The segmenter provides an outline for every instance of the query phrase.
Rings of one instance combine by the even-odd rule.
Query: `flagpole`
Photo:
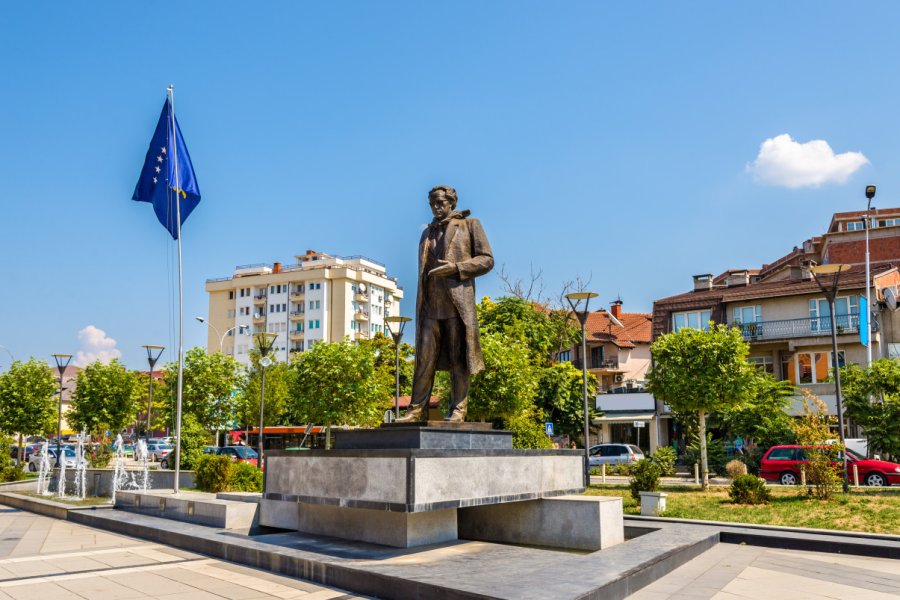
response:
[[[175,458],[175,467],[173,488],[176,495],[179,491],[180,467],[180,453],[182,410],[183,373],[183,294],[182,271],[182,246],[181,233],[180,188],[178,177],[177,142],[177,131],[175,117],[173,85],[169,85],[167,89],[169,98],[171,123],[169,128],[173,155],[170,159],[174,161],[174,187],[176,203],[176,218],[178,265],[178,292],[179,296],[178,333],[178,362],[175,446],[174,450]]]

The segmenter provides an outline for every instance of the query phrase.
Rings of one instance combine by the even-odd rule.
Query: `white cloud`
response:
[[[870,162],[861,152],[847,152],[836,155],[826,140],[812,140],[801,144],[790,137],[789,133],[766,139],[761,145],[759,153],[755,161],[747,165],[747,171],[753,174],[757,181],[764,184],[790,188],[813,187],[828,183],[844,183],[854,172]]]
[[[121,352],[116,348],[117,340],[107,337],[106,332],[92,325],[88,325],[77,334],[81,349],[76,354],[74,363],[80,366],[84,366],[99,359],[102,363],[108,363],[113,359],[121,357]]]

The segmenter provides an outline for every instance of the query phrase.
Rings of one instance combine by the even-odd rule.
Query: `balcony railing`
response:
[[[588,361],[587,366],[588,369],[600,369],[617,370],[619,367],[619,363],[618,358],[609,358],[605,359],[592,359]],[[580,359],[576,359],[570,362],[577,368],[582,369],[582,362]]]
[[[753,341],[803,337],[824,336],[830,336],[832,329],[832,317],[811,318],[765,321],[742,324],[733,324],[740,329],[744,338]],[[859,317],[857,313],[848,315],[836,315],[834,324],[837,335],[859,332]]]

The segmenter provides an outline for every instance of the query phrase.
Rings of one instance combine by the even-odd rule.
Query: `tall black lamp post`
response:
[[[63,375],[72,358],[72,354],[52,354],[54,359],[59,373],[59,387],[58,422],[56,442],[57,451],[55,468],[60,467],[61,451],[61,419],[63,388]]]
[[[400,380],[400,366],[399,349],[406,323],[412,320],[410,317],[396,316],[389,316],[384,319],[385,324],[395,343],[395,419],[399,418]]]
[[[832,364],[835,381],[836,404],[838,416],[839,439],[843,446],[842,455],[842,467],[843,490],[846,494],[849,490],[849,484],[847,470],[846,443],[844,429],[844,419],[843,412],[836,331],[837,326],[835,308],[835,302],[839,285],[840,274],[850,269],[850,265],[840,264],[814,265],[810,270],[829,304],[832,345]],[[821,277],[831,275],[831,287],[826,286]]]
[[[598,293],[590,292],[572,292],[565,296],[581,325],[581,331],[583,390],[584,416],[584,483],[586,488],[590,482],[590,470],[589,415],[587,373],[586,334],[586,322],[588,315],[588,307],[590,299],[597,297]],[[583,310],[579,310],[583,301]]]
[[[151,420],[153,381],[153,374],[155,365],[160,357],[165,348],[163,346],[149,345],[144,345],[147,355],[149,366],[149,387],[148,404],[146,422],[145,442],[149,447],[149,443],[151,428]]]
[[[274,363],[272,359],[267,356],[272,349],[277,337],[276,333],[265,332],[255,333],[256,343],[261,355],[259,363],[261,368],[261,383],[260,402],[259,423],[258,446],[258,455],[257,459],[259,468],[263,469],[263,451],[264,437],[263,433],[264,417],[265,385],[265,380],[266,368]]]

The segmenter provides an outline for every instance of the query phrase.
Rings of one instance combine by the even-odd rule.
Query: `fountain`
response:
[[[126,470],[124,448],[124,443],[121,434],[117,434],[114,445],[115,449],[115,456],[114,475],[112,485],[111,503],[115,504],[116,495],[117,491],[124,489],[128,481],[128,474]]]
[[[84,500],[86,496],[86,470],[87,462],[84,456],[84,445],[85,433],[84,429],[77,439],[75,481],[75,494],[80,500]]]
[[[58,481],[57,496],[60,498],[65,498],[66,484],[66,464],[65,447],[57,445],[58,451],[57,461],[59,465]]]
[[[48,442],[44,441],[41,446],[40,456],[41,455],[37,487],[38,493],[42,495],[50,495],[49,488],[52,469],[50,462],[48,450]]]
[[[141,466],[141,477],[134,481],[134,488],[144,491],[148,490],[150,486],[149,463],[149,452],[145,440],[140,439],[135,446],[135,456],[137,461]]]

